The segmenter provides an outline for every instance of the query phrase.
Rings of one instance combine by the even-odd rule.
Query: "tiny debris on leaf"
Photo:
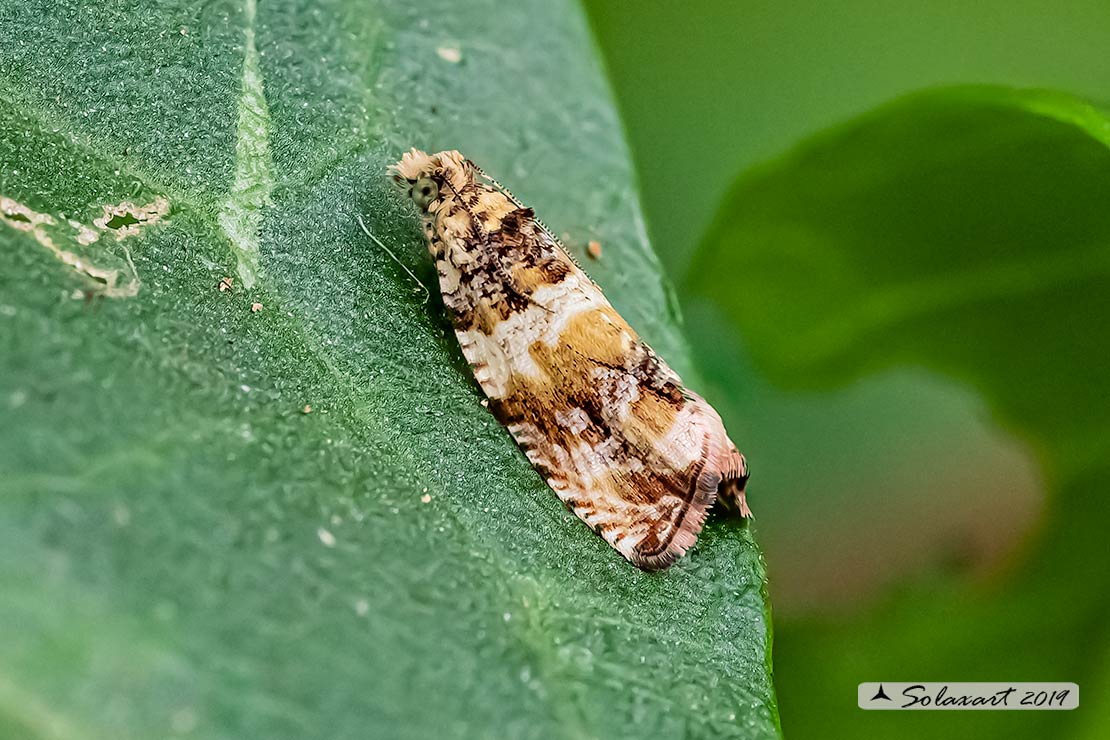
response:
[[[220,292],[229,292],[233,289],[233,285],[234,281],[232,277],[226,276],[220,279],[218,286]]]
[[[305,414],[308,414],[312,412],[312,408],[310,405],[306,404],[303,408],[302,412]]]
[[[322,544],[330,548],[336,546],[336,537],[329,531],[321,527],[317,532],[318,537]]]
[[[184,735],[192,732],[196,727],[198,723],[198,719],[195,710],[190,707],[184,707],[174,712],[170,719],[170,724],[174,733]]]
[[[113,510],[113,518],[116,524],[121,527],[124,527],[129,525],[131,521],[131,512],[126,506],[118,505]]]
[[[254,302],[251,306],[251,313],[257,313],[263,309],[263,304],[258,302]]]
[[[442,46],[437,48],[437,55],[442,59],[450,63],[456,64],[461,61],[461,52],[457,47],[447,46]]]
[[[601,243],[595,240],[588,241],[587,252],[590,257],[594,259],[600,259],[602,252],[602,248]]]
[[[425,494],[420,497],[421,502],[426,504],[430,502],[432,498],[430,494]]]

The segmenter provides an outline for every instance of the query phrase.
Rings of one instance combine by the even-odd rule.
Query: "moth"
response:
[[[533,212],[456,150],[430,154],[414,149],[389,169],[395,182],[418,207],[428,247],[436,265],[440,290],[461,349],[493,412],[564,504],[631,563],[645,570],[666,569],[695,544],[708,511],[718,498],[750,518],[744,491],[749,471],[744,457],[728,437],[718,413],[679,378],[633,330]]]

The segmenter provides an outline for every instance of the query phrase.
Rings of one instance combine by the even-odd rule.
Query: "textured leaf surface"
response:
[[[802,737],[1093,737],[1107,730],[1097,714],[940,713],[910,718],[880,712],[861,713],[830,687],[850,688],[867,679],[1079,681],[1093,705],[1106,681],[1109,644],[1105,532],[1110,513],[1105,482],[1110,474],[1110,324],[1110,122],[1100,110],[1066,95],[992,88],[962,88],[915,95],[832,131],[739,181],[699,254],[687,286],[741,335],[752,359],[771,380],[790,389],[829,389],[894,366],[924,366],[966,383],[984,398],[995,418],[1029,444],[1042,468],[1051,500],[1037,536],[1010,566],[987,582],[923,576],[896,597],[850,618],[779,623],[777,665],[789,732]],[[766,496],[821,496],[819,469],[808,490],[767,491]],[[952,460],[937,456],[928,461],[942,480]],[[723,365],[712,373],[718,383],[739,382]],[[926,516],[955,519],[949,507],[935,506]],[[920,465],[921,449],[905,451],[907,465]],[[891,434],[912,438],[914,430],[892,429]]]
[[[683,373],[691,370],[659,269],[644,236],[626,148],[579,9],[571,3],[459,3],[252,2],[240,3],[4,3],[0,10],[0,190],[6,215],[0,226],[0,563],[0,736],[25,738],[274,737],[776,737],[777,717],[769,675],[769,632],[760,555],[747,530],[726,522],[711,524],[693,555],[662,575],[636,572],[564,510],[485,409],[434,298],[427,305],[401,266],[359,229],[358,219],[427,283],[432,279],[414,217],[383,178],[385,166],[409,146],[462,149],[532,205],[578,254],[590,238],[604,244],[604,257],[586,266],[633,325]]]

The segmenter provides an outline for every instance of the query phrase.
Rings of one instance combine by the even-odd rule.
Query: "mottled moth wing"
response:
[[[425,232],[437,267],[441,291],[463,352],[494,413],[567,506],[627,559],[645,570],[666,567],[693,545],[719,490],[733,497],[743,513],[748,514],[743,491],[747,475],[745,460],[728,438],[718,414],[700,397],[684,388],[680,378],[643,342],[531,211],[494,183],[482,181],[478,169],[455,152],[429,155],[413,150],[395,167],[395,177],[424,211]]]

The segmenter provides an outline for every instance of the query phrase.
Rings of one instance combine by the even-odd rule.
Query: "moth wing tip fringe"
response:
[[[690,504],[677,526],[677,530],[668,543],[657,551],[644,553],[634,550],[628,558],[633,564],[645,571],[656,571],[665,569],[682,557],[697,541],[711,508],[720,497],[729,508],[736,507],[743,518],[754,518],[747,504],[744,490],[748,477],[747,459],[730,444],[725,454],[716,456],[712,464],[706,466],[698,477]]]

